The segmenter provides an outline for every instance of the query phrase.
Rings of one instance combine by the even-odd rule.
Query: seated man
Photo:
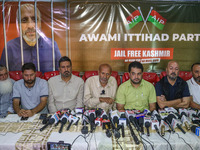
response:
[[[19,116],[26,117],[30,117],[39,112],[42,113],[48,113],[46,105],[47,104],[48,90],[48,85],[46,81],[37,77],[36,76],[36,69],[34,64],[32,63],[27,63],[22,66],[22,73],[23,79],[20,80],[15,82],[13,88],[13,107],[15,111]]]
[[[59,67],[60,75],[58,75],[49,79],[48,83],[49,85],[49,89],[48,108],[51,114],[59,110],[67,108],[70,108],[71,110],[78,107],[83,107],[83,94],[84,82],[81,78],[76,76],[72,74],[72,63],[70,59],[68,57],[64,56],[59,61]]]
[[[0,118],[3,117],[4,117],[9,113],[13,113],[14,111],[12,107],[12,91],[14,80],[10,79],[8,75],[8,72],[6,67],[2,65],[0,65]]]
[[[174,61],[170,61],[167,66],[166,71],[167,76],[163,77],[156,85],[156,90],[157,100],[158,106],[162,109],[166,107],[183,108],[189,108],[190,98],[191,100],[190,95],[187,83],[177,75],[179,75],[179,67],[178,63]]]
[[[129,73],[130,79],[122,84],[120,86],[117,92],[116,101],[118,110],[130,109],[134,109],[142,111],[144,111],[144,109],[148,109],[151,111],[155,110],[156,106],[156,96],[155,89],[153,85],[147,81],[146,82],[143,78],[143,65],[139,62],[136,61],[129,64]]]
[[[111,76],[112,70],[111,66],[108,64],[101,64],[99,67],[98,74],[100,75],[89,77],[86,81],[84,89],[84,103],[88,109],[95,108],[101,108],[107,111],[113,107],[115,97],[117,88],[117,82],[115,78]]]
[[[200,109],[200,63],[194,63],[191,68],[192,74],[193,77],[189,80],[188,79],[187,83],[189,87],[189,90],[193,100],[191,100],[190,105],[190,107],[197,109]]]

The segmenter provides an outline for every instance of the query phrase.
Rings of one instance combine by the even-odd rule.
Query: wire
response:
[[[122,146],[121,145],[118,140],[120,138],[117,138],[116,141],[119,146],[120,146],[121,150],[123,150]]]
[[[151,140],[148,141],[141,136],[143,135],[140,135],[141,138],[149,144],[150,144],[150,145],[152,149],[153,150],[154,150],[154,149],[153,145],[149,142]],[[147,146],[146,144],[146,148],[147,150]],[[152,141],[152,143],[153,143],[153,142]]]
[[[180,137],[178,133],[176,133],[178,136],[178,138],[182,139],[186,145],[187,144],[190,148],[192,150],[194,149],[190,146],[192,145],[190,145],[181,137]]]
[[[173,150],[172,147],[172,146],[167,139],[166,139],[158,133],[158,135],[166,141],[170,147],[171,150]]]
[[[75,142],[79,137],[83,137],[85,140],[85,141],[87,144],[88,145],[87,150],[89,149],[89,144],[86,140],[87,136],[84,137],[83,135],[78,135],[74,140],[71,145],[71,148]]]

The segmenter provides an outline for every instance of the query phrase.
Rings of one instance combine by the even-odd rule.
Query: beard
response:
[[[3,81],[0,81],[0,94],[7,94],[12,92],[12,90],[13,84],[10,78],[7,79]]]
[[[29,85],[35,83],[35,81],[36,79],[32,80],[24,80],[25,83]]]
[[[196,77],[197,78],[193,77],[196,82],[200,83],[200,76]]]
[[[136,78],[138,81],[131,80],[132,83],[135,84],[140,84],[142,80],[141,80],[137,78]]]
[[[174,81],[175,80],[176,80],[178,76],[174,73],[169,74],[171,75],[167,75],[169,79]]]
[[[36,43],[36,41],[38,38],[39,40],[40,35],[37,33],[36,33],[36,30],[34,29],[27,29],[27,30],[23,32],[23,36],[24,40],[28,42],[32,42]],[[35,32],[34,38],[30,38],[25,34],[28,32]],[[36,35],[37,34],[37,38],[36,40]]]
[[[71,72],[67,71],[66,71],[60,75],[64,76],[62,77],[70,77],[71,76]]]

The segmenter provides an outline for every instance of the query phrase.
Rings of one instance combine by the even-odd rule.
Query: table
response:
[[[43,126],[42,121],[38,119],[39,115],[38,114],[30,118],[26,121],[20,121],[20,118],[15,114],[11,114],[13,115],[9,115],[4,119],[0,119],[0,150],[8,150],[21,149],[25,150],[36,149],[46,149],[46,145],[48,141],[54,142],[63,141],[67,143],[71,143],[78,135],[82,135],[80,131],[83,125],[72,125],[69,131],[66,131],[66,126],[64,126],[62,134],[57,132],[60,128],[60,124],[56,127],[53,125],[47,127],[44,131],[40,132],[40,128]],[[164,138],[167,139],[172,146],[173,150],[189,150],[191,149],[188,145],[184,143],[183,139],[195,150],[200,150],[200,140],[198,136],[191,132],[187,132],[186,134],[179,132],[173,134],[166,132]],[[115,137],[110,138],[106,137],[105,132],[101,127],[97,127],[95,133],[90,133],[86,141],[89,143],[90,150],[96,150],[94,149],[103,150],[121,150],[120,146],[117,143],[117,139],[113,138]],[[142,137],[153,144],[155,150],[169,150],[170,148],[169,144],[164,140],[154,131],[149,130],[151,131],[149,138],[145,133]],[[124,150],[128,150],[132,149],[139,150],[144,150],[143,146],[141,141],[139,145],[135,145],[130,133],[129,128],[125,127],[125,138],[120,137],[118,140],[120,144]],[[87,149],[87,144],[84,139],[85,138],[80,137],[73,145],[72,150],[82,150]],[[151,146],[146,142],[140,138],[146,145],[146,149],[151,150]],[[136,130],[134,130],[138,137],[139,139],[139,136]],[[178,137],[184,138],[182,139]]]

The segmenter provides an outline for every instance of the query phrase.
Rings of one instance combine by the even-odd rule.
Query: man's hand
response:
[[[162,95],[158,98],[162,101],[167,101],[164,95]]]
[[[31,117],[35,114],[31,111],[33,110],[25,110],[26,116],[23,117]]]
[[[19,115],[17,116],[24,117],[25,117],[26,113],[26,110],[22,109],[20,109],[20,110],[17,114]]]
[[[111,98],[109,97],[101,97],[99,98],[100,102],[105,102],[109,104],[111,104],[115,101]]]

